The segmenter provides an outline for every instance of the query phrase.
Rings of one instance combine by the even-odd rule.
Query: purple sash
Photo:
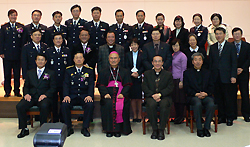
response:
[[[118,89],[119,87],[118,92],[116,98],[116,114],[117,112],[116,119],[116,123],[122,123],[123,121],[122,113],[123,113],[124,102],[124,98],[117,98],[118,96],[121,92],[123,88],[122,83],[118,81],[117,80],[118,85]],[[116,87],[115,85],[115,81],[110,81],[107,87]]]

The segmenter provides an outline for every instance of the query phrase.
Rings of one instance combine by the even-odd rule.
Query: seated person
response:
[[[112,51],[108,57],[110,66],[102,70],[98,77],[97,86],[101,96],[100,105],[101,103],[101,117],[103,130],[106,132],[106,136],[109,137],[115,136],[116,137],[120,137],[122,132],[125,135],[132,133],[130,122],[130,99],[128,98],[129,92],[132,82],[130,76],[130,71],[120,66],[119,67],[120,58],[118,52]]]
[[[65,76],[63,86],[63,94],[64,98],[62,102],[61,109],[64,121],[67,126],[68,133],[67,137],[74,133],[74,131],[72,127],[71,116],[71,110],[73,106],[78,105],[82,106],[84,110],[83,119],[83,124],[81,132],[85,137],[89,137],[91,135],[90,134],[88,130],[91,118],[92,118],[94,105],[93,103],[94,93],[94,77],[93,72],[91,67],[85,66],[83,65],[84,61],[83,53],[81,52],[77,52],[74,56],[74,61],[75,65],[67,67],[67,68],[65,72]]]
[[[18,138],[22,138],[29,134],[29,130],[27,127],[27,117],[26,112],[33,106],[38,106],[40,111],[40,125],[47,122],[47,118],[49,114],[52,102],[54,92],[56,91],[56,83],[55,76],[53,71],[46,68],[45,67],[47,60],[46,56],[40,53],[36,56],[36,60],[35,60],[37,67],[28,71],[26,76],[24,85],[23,89],[23,93],[24,97],[23,98],[16,106],[19,123],[19,129],[22,129],[20,133],[20,134],[17,135]]]
[[[191,56],[194,67],[189,69],[184,72],[184,76],[183,83],[184,89],[187,96],[187,104],[189,104],[193,106],[194,116],[196,120],[197,132],[197,136],[202,137],[207,136],[205,137],[210,137],[211,135],[209,131],[213,115],[215,110],[214,99],[212,96],[214,87],[213,82],[213,80],[211,80],[212,75],[211,77],[210,71],[204,68],[202,68],[204,57],[202,53],[196,52],[198,53],[195,53]],[[205,106],[206,110],[206,120],[205,118],[204,128],[202,128],[202,106]]]
[[[142,85],[142,89],[144,93],[146,105],[146,109],[150,123],[152,127],[153,131],[151,138],[152,139],[164,140],[165,139],[164,130],[169,117],[171,105],[172,103],[172,99],[171,95],[174,88],[172,73],[167,71],[163,69],[163,59],[161,56],[157,55],[153,57],[152,65],[153,63],[153,69],[148,70],[144,73],[144,77]],[[160,108],[160,113],[159,120],[160,118],[159,127],[158,127],[157,123],[157,109],[158,105]]]

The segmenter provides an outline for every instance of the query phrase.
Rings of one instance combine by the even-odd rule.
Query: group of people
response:
[[[174,103],[175,111],[174,124],[181,124],[184,120],[183,115],[185,106],[192,105],[197,126],[197,137],[211,136],[209,131],[216,104],[219,110],[219,123],[226,123],[228,127],[233,125],[233,120],[237,119],[237,97],[238,85],[241,92],[242,102],[242,114],[246,122],[250,122],[249,84],[250,45],[246,42],[241,40],[243,32],[240,28],[235,28],[231,31],[235,42],[228,43],[228,32],[226,27],[222,22],[222,16],[215,12],[211,17],[212,24],[207,28],[202,25],[202,14],[193,14],[193,23],[196,25],[189,30],[183,27],[185,25],[183,17],[179,15],[174,18],[174,31],[164,24],[165,17],[161,12],[156,15],[157,27],[145,22],[145,13],[142,9],[136,12],[137,23],[131,26],[123,22],[124,16],[123,10],[119,9],[115,12],[116,24],[109,26],[106,22],[100,21],[101,7],[95,7],[91,9],[93,20],[88,22],[80,17],[81,9],[80,5],[73,5],[70,10],[73,17],[65,21],[65,26],[61,25],[62,13],[56,10],[52,15],[54,23],[50,28],[39,23],[43,12],[35,10],[31,13],[32,23],[24,26],[20,23],[16,22],[18,14],[16,10],[12,9],[8,11],[9,22],[1,26],[0,37],[0,56],[3,60],[4,70],[4,83],[5,97],[9,97],[11,92],[11,75],[13,69],[14,79],[14,90],[15,96],[23,97],[20,93],[20,70],[22,66],[22,78],[24,79],[23,98],[16,106],[21,133],[16,137],[21,138],[29,134],[26,112],[35,104],[39,107],[41,125],[46,122],[51,110],[53,114],[53,122],[64,122],[67,126],[68,136],[74,133],[72,126],[70,110],[76,105],[82,106],[84,110],[83,119],[83,124],[81,132],[84,136],[89,137],[89,125],[93,117],[94,105],[94,94],[95,80],[100,94],[101,116],[103,129],[107,137],[119,137],[123,134],[127,135],[132,133],[129,108],[131,104],[133,112],[133,122],[141,122],[142,97],[144,97],[144,103],[153,132],[150,138],[161,140],[165,139],[164,130],[168,120],[172,103]],[[204,106],[206,110],[206,116],[204,127],[202,127],[202,111]],[[60,111],[58,111],[58,97],[60,97]],[[95,73],[96,63],[97,67],[98,79]],[[160,112],[158,125],[158,112]],[[206,41],[208,45],[205,50]]]

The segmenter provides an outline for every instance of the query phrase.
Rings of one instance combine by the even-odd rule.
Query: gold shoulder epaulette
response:
[[[75,66],[73,65],[69,66],[65,68],[67,69]]]
[[[86,65],[83,66],[87,68],[93,69],[93,68]]]

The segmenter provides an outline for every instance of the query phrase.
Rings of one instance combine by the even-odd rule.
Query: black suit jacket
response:
[[[22,67],[22,75],[23,79],[25,79],[27,72],[28,71],[32,69],[37,67],[35,60],[36,60],[36,55],[37,57],[38,52],[33,42],[30,42],[26,44],[22,49],[22,55],[21,59]],[[40,42],[40,53],[46,54],[45,53],[47,49],[47,45],[44,43]]]
[[[133,57],[133,51],[129,51],[131,52],[126,53],[125,64],[125,68],[129,70],[132,75],[131,69],[132,70],[134,66]],[[142,55],[142,51],[140,50],[139,49],[136,63],[136,68],[139,70],[137,71],[140,76],[144,71],[144,67],[143,64],[142,60],[143,62]]]
[[[154,43],[152,42],[150,42],[144,45],[142,51],[143,49],[143,63],[145,70],[148,70],[153,68],[152,62],[153,58],[156,54],[154,47]],[[163,66],[165,70],[168,70],[169,68],[172,64],[172,55],[170,50],[170,46],[166,43],[164,42],[160,42],[159,51],[158,55],[162,56],[164,62]]]
[[[4,54],[5,58],[3,59],[8,60],[14,60],[16,61],[21,59],[21,50],[23,45],[22,38],[24,34],[24,26],[16,21],[14,31],[11,27],[10,22],[6,23],[1,26],[0,41],[0,55],[3,54]]]
[[[157,93],[161,93],[161,99],[167,98],[172,99],[171,94],[174,88],[173,77],[172,78],[172,73],[165,70],[161,70],[160,74],[158,78],[160,79],[158,85],[158,91],[156,91],[156,80],[157,78],[154,70],[150,69],[152,70],[149,70],[144,73],[144,77],[142,85],[142,89],[144,93],[145,98],[152,98],[152,95]]]
[[[191,57],[194,53],[189,50],[191,49],[187,48],[185,49],[184,49],[183,53],[186,55],[188,60],[187,61],[187,68],[193,68],[194,66],[192,63],[192,59]],[[206,50],[203,48],[199,47],[198,51],[196,52],[202,53],[204,57],[203,64],[202,68],[203,67],[207,69],[209,69],[209,62],[206,54]]]
[[[239,77],[236,79],[243,80],[249,80],[249,73],[250,57],[250,44],[246,42],[242,41],[241,44],[241,46],[239,56],[237,59],[237,68],[242,68],[243,70],[241,74],[237,76]],[[233,41],[233,45],[235,45],[234,43]]]
[[[24,85],[23,90],[23,94],[24,96],[27,94],[31,95],[32,99],[36,99],[38,100],[40,96],[44,94],[45,95],[50,99],[53,99],[53,95],[56,90],[56,83],[55,76],[53,71],[46,68],[45,68],[43,73],[39,80],[37,76],[37,70],[36,68],[28,71],[27,74]],[[49,77],[47,80],[45,77],[45,75],[48,75]]]
[[[214,91],[214,86],[211,73],[210,72],[210,71],[204,68],[203,67],[200,71],[202,75],[202,87],[199,87],[198,84],[197,77],[195,76],[197,71],[193,68],[190,68],[185,71],[184,70],[183,83],[184,90],[187,96],[187,102],[188,104],[193,96],[194,98],[196,93],[205,92],[209,95],[207,96],[212,96],[212,95]]]
[[[196,44],[200,47],[205,48],[205,44],[207,40],[208,34],[208,30],[206,26],[205,28],[202,24],[198,29],[197,31],[195,27],[193,27],[190,29],[190,33],[192,33],[196,35],[197,37],[198,43]]]
[[[209,64],[209,68],[214,78],[214,82],[216,80],[219,74],[220,74],[221,82],[224,83],[231,83],[231,79],[232,77],[236,78],[237,76],[237,54],[236,47],[232,44],[226,41],[223,47],[223,49],[220,57],[219,55],[218,44],[218,42],[214,44],[210,47],[209,56],[209,60],[210,60]]]
[[[184,49],[189,47],[188,39],[189,31],[185,28],[181,28],[181,29],[177,37],[176,36],[176,30],[175,28],[172,32],[171,30],[171,36],[170,43],[171,43],[173,39],[177,38],[180,39],[181,43],[180,47],[181,46],[180,50],[183,51]]]
[[[74,55],[76,52],[80,52],[83,53],[85,61],[84,62],[85,65],[86,63],[91,67],[94,69],[95,69],[95,66],[97,62],[98,57],[98,53],[96,49],[95,45],[91,44],[88,42],[86,49],[89,48],[90,48],[90,52],[87,53],[86,50],[84,55],[83,47],[81,43],[81,42],[79,43],[74,45],[71,52],[72,56],[72,60],[74,56]]]
[[[23,43],[25,44],[32,41],[31,36],[30,38],[32,30],[36,29],[33,24],[32,22],[31,24],[29,24],[25,26],[24,25],[24,30]],[[47,26],[44,25],[39,23],[38,29],[40,29],[42,33],[42,35],[41,42],[45,42],[45,37]]]

